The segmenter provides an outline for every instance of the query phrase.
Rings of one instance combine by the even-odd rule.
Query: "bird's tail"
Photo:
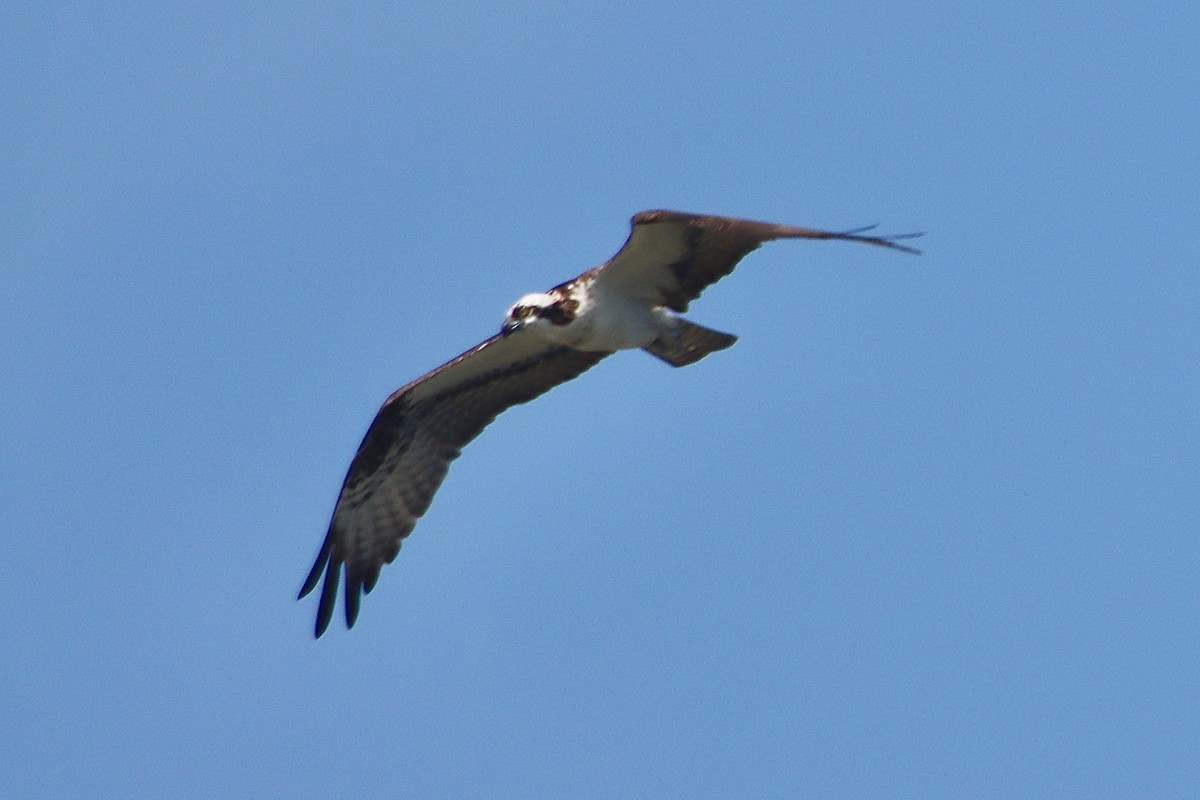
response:
[[[681,318],[677,318],[678,326],[674,331],[660,336],[642,349],[675,367],[682,367],[696,362],[713,352],[730,347],[737,340],[736,336],[703,327]]]

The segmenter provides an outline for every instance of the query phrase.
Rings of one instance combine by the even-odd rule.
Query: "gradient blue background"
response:
[[[1195,797],[1200,781],[1200,444],[1197,219],[1200,214],[1200,13],[1194,3],[616,4],[354,4],[8,4],[0,12],[0,511],[4,572],[0,585],[0,795],[7,797],[822,797]],[[318,546],[350,456],[387,393],[495,331],[508,304],[604,260],[623,242],[631,213],[654,206],[838,228],[880,221],[884,232],[927,230],[923,258],[831,242],[768,245],[692,307],[693,319],[741,335],[739,345],[682,371],[629,352],[499,421],[458,460],[432,508],[365,604],[357,628],[311,639],[314,603],[293,598]]]

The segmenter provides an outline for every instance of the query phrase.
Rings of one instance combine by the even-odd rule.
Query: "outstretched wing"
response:
[[[350,466],[324,542],[298,597],[305,597],[325,575],[314,632],[319,637],[327,628],[335,606],[340,573],[345,566],[345,615],[348,628],[355,623],[362,594],[372,591],[382,566],[392,561],[445,477],[450,461],[500,413],[515,404],[527,402],[593,366],[608,353],[584,352],[545,343],[531,332],[517,332],[509,336],[494,336],[394,393],[386,400],[368,430]]]
[[[631,234],[621,249],[609,261],[591,272],[596,285],[606,285],[648,303],[681,312],[708,286],[731,272],[741,259],[765,242],[783,238],[830,239],[860,242],[918,254],[918,250],[899,244],[897,240],[911,238],[920,234],[877,237],[862,235],[868,228],[836,232],[717,216],[699,215],[670,211],[655,210],[639,212],[631,220]]]

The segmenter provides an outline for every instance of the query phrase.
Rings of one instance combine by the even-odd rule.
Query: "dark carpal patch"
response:
[[[367,431],[354,459],[345,481],[345,488],[352,490],[364,480],[373,477],[389,457],[396,459],[408,448],[415,430],[408,422],[411,409],[406,397],[400,396],[387,403],[380,411]]]
[[[731,272],[742,258],[773,237],[773,233],[764,225],[735,220],[715,219],[691,220],[685,232],[686,254],[668,267],[679,285],[677,291],[663,290],[666,307],[679,312],[686,311],[690,301],[696,299],[705,288]]]

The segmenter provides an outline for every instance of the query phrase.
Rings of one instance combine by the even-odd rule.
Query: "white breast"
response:
[[[568,328],[579,326],[576,332],[579,337],[571,345],[579,350],[598,351],[611,351],[643,347],[653,341],[671,325],[672,317],[661,309],[651,308],[644,303],[617,292],[605,289],[593,282],[585,286],[586,296],[580,306],[576,320]]]

